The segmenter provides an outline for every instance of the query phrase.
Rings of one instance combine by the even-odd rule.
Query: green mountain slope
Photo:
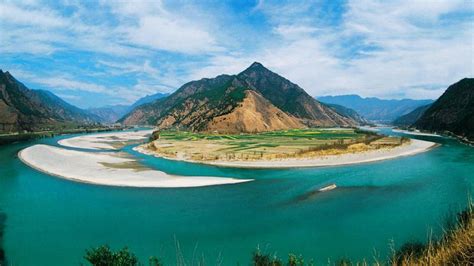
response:
[[[474,78],[465,78],[448,87],[441,97],[432,104],[416,122],[414,126],[419,129],[438,132],[447,131],[470,140],[474,140]]]
[[[86,111],[69,104],[50,92],[42,90],[31,90],[18,81],[8,72],[4,72],[0,70],[0,132],[15,132],[23,130],[35,131],[38,130],[50,129],[56,127],[68,127],[81,124],[88,124],[97,122],[99,118],[91,114]]]

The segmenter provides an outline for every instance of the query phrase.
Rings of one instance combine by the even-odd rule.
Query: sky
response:
[[[416,99],[437,99],[449,85],[465,77],[474,77],[474,1],[425,1],[421,0],[379,1],[359,0],[337,1],[279,1],[259,0],[245,1],[211,0],[189,1],[154,1],[72,0],[46,1],[32,0],[16,1],[0,0],[0,69],[8,71],[31,89],[47,89],[71,103],[83,108],[132,103],[140,97],[159,92],[172,92],[185,83],[197,79],[214,77],[220,74],[237,74],[256,61],[300,86],[313,96],[352,94],[389,99],[411,98]]]

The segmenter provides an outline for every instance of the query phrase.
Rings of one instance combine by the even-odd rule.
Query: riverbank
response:
[[[176,158],[166,158],[170,159],[195,163],[199,163],[225,167],[250,168],[285,168],[308,167],[318,167],[331,166],[346,165],[379,161],[383,160],[392,159],[399,157],[413,155],[430,150],[438,145],[433,142],[411,139],[409,143],[391,148],[382,148],[375,150],[371,150],[363,152],[324,156],[313,158],[277,159],[273,160],[263,160],[227,161],[222,160],[208,161],[202,161],[190,160],[178,157]],[[133,148],[138,152],[159,157],[154,152],[149,150],[143,145]]]
[[[410,135],[421,136],[440,137],[442,137],[441,135],[433,133],[429,133],[417,131],[413,131],[398,129],[392,129],[393,132],[406,134]]]
[[[47,145],[38,144],[19,151],[18,156],[22,162],[35,169],[45,173],[73,181],[101,185],[131,187],[158,187],[162,188],[191,187],[231,184],[247,182],[252,180],[204,176],[186,176],[172,175],[143,166],[136,160],[124,157],[123,154],[115,152],[102,153],[77,151],[64,149]]]
[[[89,149],[94,150],[118,150],[124,146],[130,144],[142,142],[148,139],[148,137],[154,130],[138,130],[140,131],[119,132],[100,134],[96,134],[79,136],[60,140],[58,143],[59,144],[66,147],[77,148]]]
[[[123,130],[127,127],[100,127],[98,128],[84,128],[76,129],[54,130],[46,131],[28,132],[22,133],[16,132],[14,133],[0,134],[0,145],[8,144],[20,141],[25,141],[42,138],[52,137],[60,135],[87,133],[106,132],[118,130]]]

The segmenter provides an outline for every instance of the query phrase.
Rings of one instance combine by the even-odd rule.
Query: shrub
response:
[[[129,248],[124,248],[114,253],[108,246],[104,245],[97,248],[93,248],[86,251],[85,259],[93,265],[96,266],[134,266],[138,265],[138,260],[136,256],[127,249]]]
[[[282,266],[283,264],[281,260],[274,255],[274,256],[269,255],[271,254],[262,254],[259,248],[257,248],[257,249],[253,254],[252,261],[254,266]]]

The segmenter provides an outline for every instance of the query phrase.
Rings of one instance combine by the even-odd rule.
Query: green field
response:
[[[155,141],[147,147],[163,156],[172,157],[183,156],[190,159],[197,160],[238,159],[264,159],[298,157],[306,155],[314,156],[325,152],[340,153],[350,148],[355,151],[354,144],[360,144],[357,149],[372,149],[381,146],[395,146],[401,144],[401,140],[397,138],[385,138],[374,133],[349,128],[347,129],[298,129],[250,134],[233,134],[229,135],[175,131],[154,132]],[[376,147],[370,143],[377,143]]]

